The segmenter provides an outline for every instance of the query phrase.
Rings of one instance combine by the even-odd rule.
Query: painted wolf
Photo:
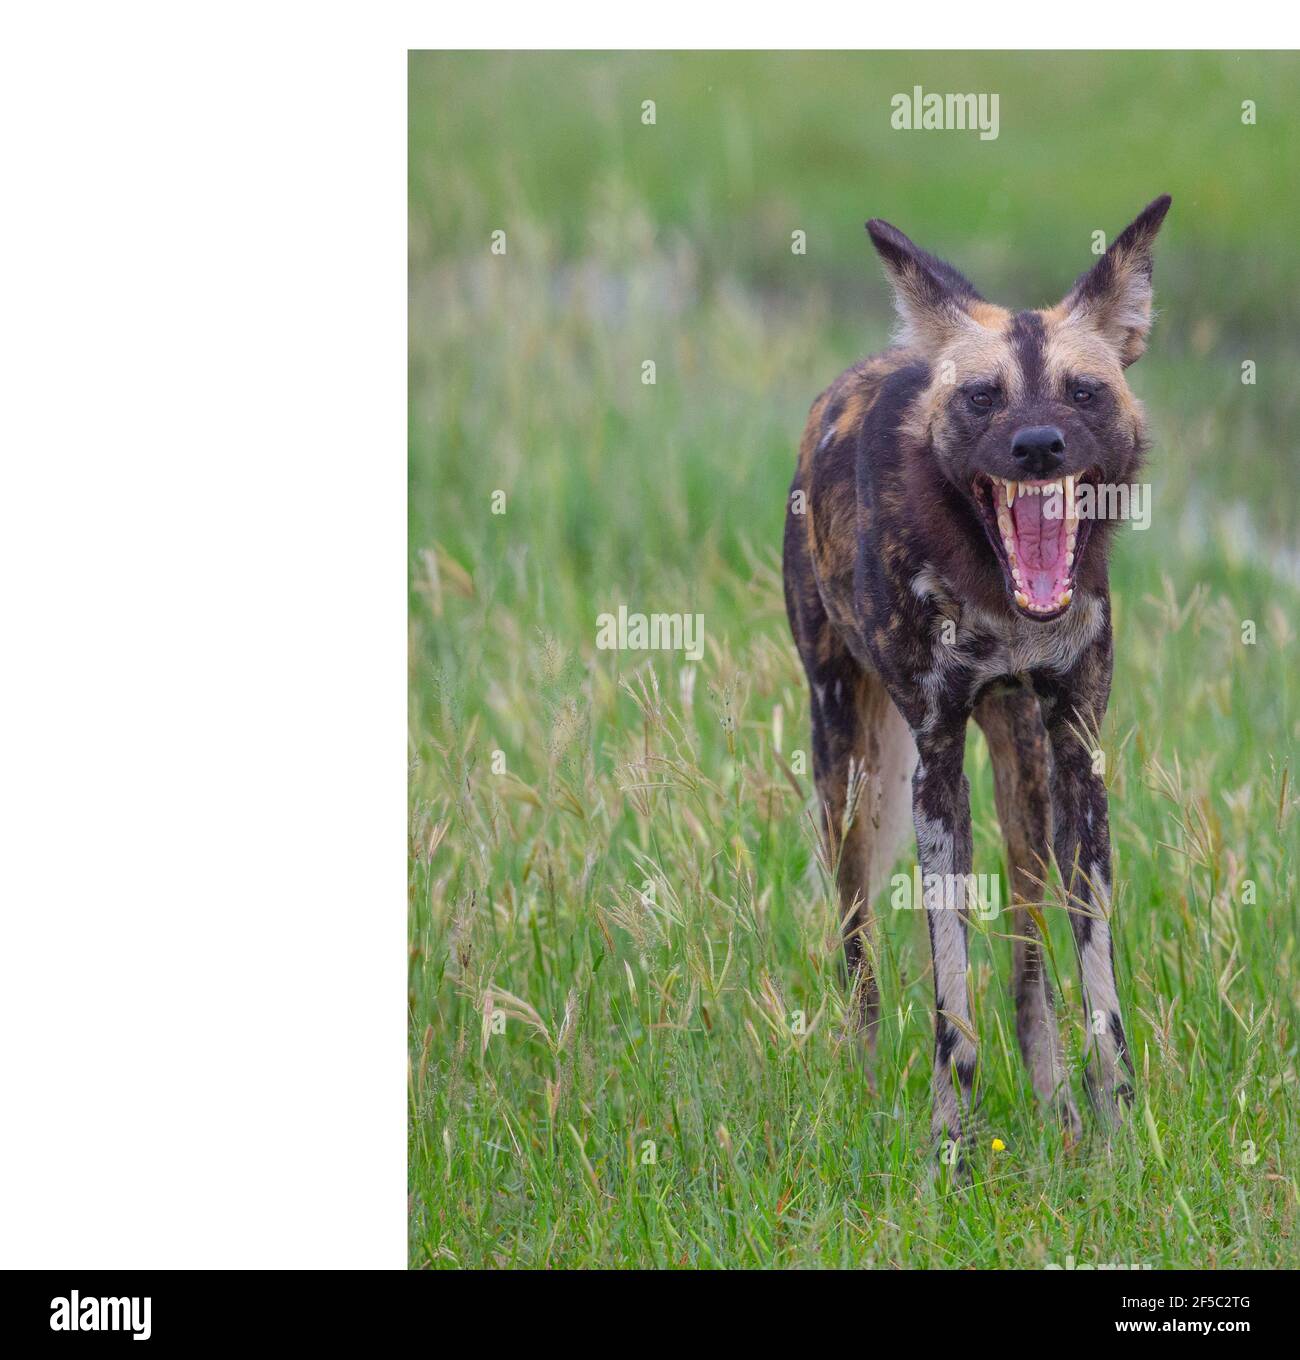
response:
[[[788,619],[810,683],[814,779],[834,863],[856,1014],[872,1051],[879,1013],[869,912],[911,822],[926,885],[958,882],[972,874],[971,813],[963,760],[968,720],[973,716],[988,743],[1012,894],[1013,983],[1018,1041],[1034,1090],[1073,1142],[1079,1129],[1039,935],[1027,904],[1043,902],[1053,853],[1067,892],[1085,1010],[1087,1091],[1101,1118],[1112,1121],[1132,1095],[1132,1065],[1115,984],[1111,914],[1111,856],[1104,771],[1097,744],[1112,681],[1112,640],[1107,561],[1113,522],[1079,515],[1080,494],[1131,481],[1148,446],[1144,414],[1124,375],[1144,350],[1152,318],[1152,243],[1172,200],[1164,195],[1145,208],[1055,307],[1012,312],[985,300],[964,276],[880,219],[866,225],[892,286],[900,324],[891,347],[843,372],[814,402],[801,442],[784,533],[784,580]],[[925,907],[932,953],[935,1005],[932,1136],[960,1154],[969,1125],[979,1043],[968,997],[966,901],[927,885]]]

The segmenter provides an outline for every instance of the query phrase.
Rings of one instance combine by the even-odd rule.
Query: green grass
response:
[[[1048,1264],[1299,1265],[1295,808],[1296,524],[1293,300],[1300,286],[1293,163],[1295,59],[1282,55],[462,55],[416,56],[411,69],[410,1255],[413,1266],[1039,1266]],[[923,921],[878,903],[884,1014],[873,1096],[846,1033],[833,895],[817,854],[809,779],[794,789],[781,766],[808,743],[806,689],[783,615],[778,546],[795,445],[809,402],[844,365],[885,340],[887,297],[860,223],[882,214],[965,269],[998,302],[1049,302],[1088,262],[1088,232],[1114,232],[1160,190],[1176,198],[1157,250],[1158,321],[1150,351],[1131,374],[1155,434],[1152,528],[1120,534],[1114,566],[1117,668],[1107,731],[1121,993],[1140,1078],[1133,1117],[1108,1143],[1094,1129],[1072,1154],[1037,1113],[1016,1049],[1004,923],[974,931],[971,951],[984,1103],[971,1187],[932,1185],[928,1139],[931,990]],[[889,131],[889,95],[912,86],[1001,92],[1000,139]],[[596,650],[596,614],[619,607],[705,614],[705,658]],[[983,740],[969,745],[977,871],[1003,869]],[[1077,977],[1063,913],[1049,909],[1066,1044],[1077,1076],[1082,1036]],[[1259,126],[1241,127],[1242,98],[1259,101]],[[809,231],[809,255],[790,255],[792,229]],[[641,99],[657,100],[658,124],[640,125]],[[495,228],[509,236],[504,258],[487,250]]]

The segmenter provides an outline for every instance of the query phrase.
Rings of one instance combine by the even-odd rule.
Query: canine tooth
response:
[[[1065,607],[1072,601],[1072,589],[1067,589],[1061,596],[1059,602],[1060,607]]]
[[[1029,604],[1028,596],[1023,591],[1017,590],[1014,595],[1015,601],[1020,608],[1027,608]]]
[[[1016,483],[1012,481],[1003,481],[1006,508],[1010,509],[1013,506],[1016,493]]]

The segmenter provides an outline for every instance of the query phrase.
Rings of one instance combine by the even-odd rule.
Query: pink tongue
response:
[[[1031,604],[1052,608],[1068,584],[1066,561],[1066,527],[1062,517],[1051,518],[1044,515],[1044,505],[1048,498],[1041,494],[1017,496],[1012,508],[1018,564]]]

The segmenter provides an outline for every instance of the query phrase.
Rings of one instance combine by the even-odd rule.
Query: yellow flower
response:
[[[1001,1139],[996,1137],[992,1140],[991,1147],[994,1152],[999,1152],[1005,1150],[1005,1145]]]

